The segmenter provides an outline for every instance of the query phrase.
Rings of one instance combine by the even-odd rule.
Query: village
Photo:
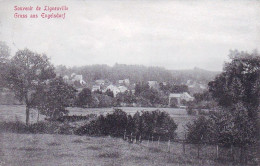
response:
[[[84,80],[82,75],[79,75],[73,72],[70,76],[66,75],[62,77],[65,82],[76,87],[77,91],[77,93],[79,93],[85,88],[91,90],[91,93],[96,94],[106,94],[111,97],[115,98],[119,95],[126,94],[130,94],[135,95],[136,88],[136,84],[139,84],[137,83],[132,83],[128,78],[120,80],[114,83],[108,80],[100,79],[96,80],[92,83],[88,83]],[[186,91],[181,90],[177,93],[174,93],[168,92],[164,94],[164,99],[166,96],[168,103],[164,102],[163,108],[164,107],[177,107],[186,108],[186,107],[185,103],[193,101],[195,99],[189,94],[188,89],[189,88],[187,85]],[[166,86],[170,83],[165,82],[161,82],[159,83],[156,81],[149,81],[145,83],[143,83],[148,85],[150,90],[151,89],[155,91],[160,92],[162,91],[162,86]],[[118,104],[121,106],[147,106],[145,105],[139,105],[133,101],[132,103],[128,103],[122,102]],[[189,85],[191,87],[195,85]]]

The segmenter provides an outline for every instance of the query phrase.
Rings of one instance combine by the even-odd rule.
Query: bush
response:
[[[200,116],[199,118],[193,121],[193,123],[191,123],[187,124],[188,131],[187,140],[189,142],[198,144],[199,143],[211,143],[215,142],[214,137],[211,136],[215,133],[213,132],[215,132],[211,121],[204,116]]]
[[[30,133],[37,134],[35,133],[53,134],[72,134],[74,129],[74,128],[66,124],[55,122],[40,122],[28,125],[19,121],[14,121],[16,122],[1,122],[0,125],[0,130],[1,132],[5,132],[24,133]]]
[[[125,132],[128,135],[132,134],[136,136],[140,136],[145,139],[150,139],[153,135],[155,139],[160,137],[161,140],[167,140],[170,138],[174,138],[177,126],[171,117],[166,113],[158,110],[150,112],[149,111],[145,111],[140,114],[139,112],[135,113],[134,116],[128,115],[120,109],[116,109],[113,113],[105,116],[101,115],[95,120],[91,121],[90,123],[85,125],[81,127],[76,130],[76,134],[83,135],[83,134],[94,135],[109,135],[117,137],[122,137]]]

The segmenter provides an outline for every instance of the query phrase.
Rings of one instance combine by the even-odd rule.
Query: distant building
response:
[[[195,98],[191,96],[186,92],[182,93],[171,93],[169,96],[169,105],[173,104],[177,106],[180,106],[181,105],[181,101],[183,101],[183,100],[187,102],[189,101],[193,101],[194,99]]]
[[[109,90],[113,92],[114,98],[119,92],[120,94],[120,89],[117,87],[111,84],[105,89],[105,91]]]
[[[96,91],[101,90],[101,89],[100,85],[95,85],[93,86],[91,91],[93,92]]]
[[[73,73],[71,74],[71,78],[72,78],[77,74]]]
[[[157,81],[148,81],[148,84],[150,88],[152,88],[156,89],[160,86],[159,85]]]
[[[74,82],[77,81],[82,85],[86,84],[87,83],[83,80],[83,76],[81,75],[77,75],[74,73],[73,72],[73,76],[71,80]],[[75,75],[74,76],[74,74],[75,74]]]
[[[97,80],[94,82],[98,85],[104,85],[105,84],[105,80],[99,79],[101,80]]]
[[[66,81],[67,81],[69,80],[69,76],[65,75],[64,77],[63,75],[63,80]]]
[[[123,80],[119,80],[118,83],[122,85],[123,84],[127,86],[131,85],[130,84],[130,80],[129,79],[125,79]]]
[[[123,86],[119,86],[118,88],[122,94],[123,93],[126,92],[128,90],[127,87]]]
[[[128,79],[124,79],[124,81],[125,85],[129,86],[130,84],[130,80]]]

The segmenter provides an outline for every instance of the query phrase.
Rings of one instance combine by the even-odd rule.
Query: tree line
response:
[[[202,116],[188,125],[188,134],[187,139],[193,143],[202,143],[221,144],[229,147],[236,146],[241,148],[241,163],[246,159],[246,149],[251,146],[256,146],[259,144],[260,108],[260,54],[256,51],[251,53],[235,51],[231,51],[229,56],[231,60],[224,65],[223,72],[216,77],[213,81],[209,82],[209,91],[197,96],[202,100],[214,100],[217,104],[217,110],[209,116]]]

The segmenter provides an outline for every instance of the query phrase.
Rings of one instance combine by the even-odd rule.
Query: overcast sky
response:
[[[113,0],[95,1],[73,0],[69,1],[61,0],[46,0],[42,1],[32,0],[20,1],[4,0],[0,0],[0,40],[5,42],[10,46],[13,55],[19,49],[27,48],[40,53],[45,53],[51,58],[51,62],[56,65],[63,64],[69,66],[79,66],[93,64],[103,64],[114,65],[115,63],[126,64],[142,64],[148,66],[160,66],[169,69],[190,69],[196,67],[212,70],[222,70],[223,62],[229,58],[227,56],[230,49],[236,49],[250,52],[256,48],[260,51],[260,1],[253,0],[219,1],[158,1],[139,0],[141,1],[125,0],[119,1]],[[69,9],[64,20],[60,19],[14,19],[14,6],[31,6],[35,7],[36,5],[43,6],[59,6],[66,5]],[[39,16],[44,11],[36,12]],[[29,14],[30,12],[20,12]]]

